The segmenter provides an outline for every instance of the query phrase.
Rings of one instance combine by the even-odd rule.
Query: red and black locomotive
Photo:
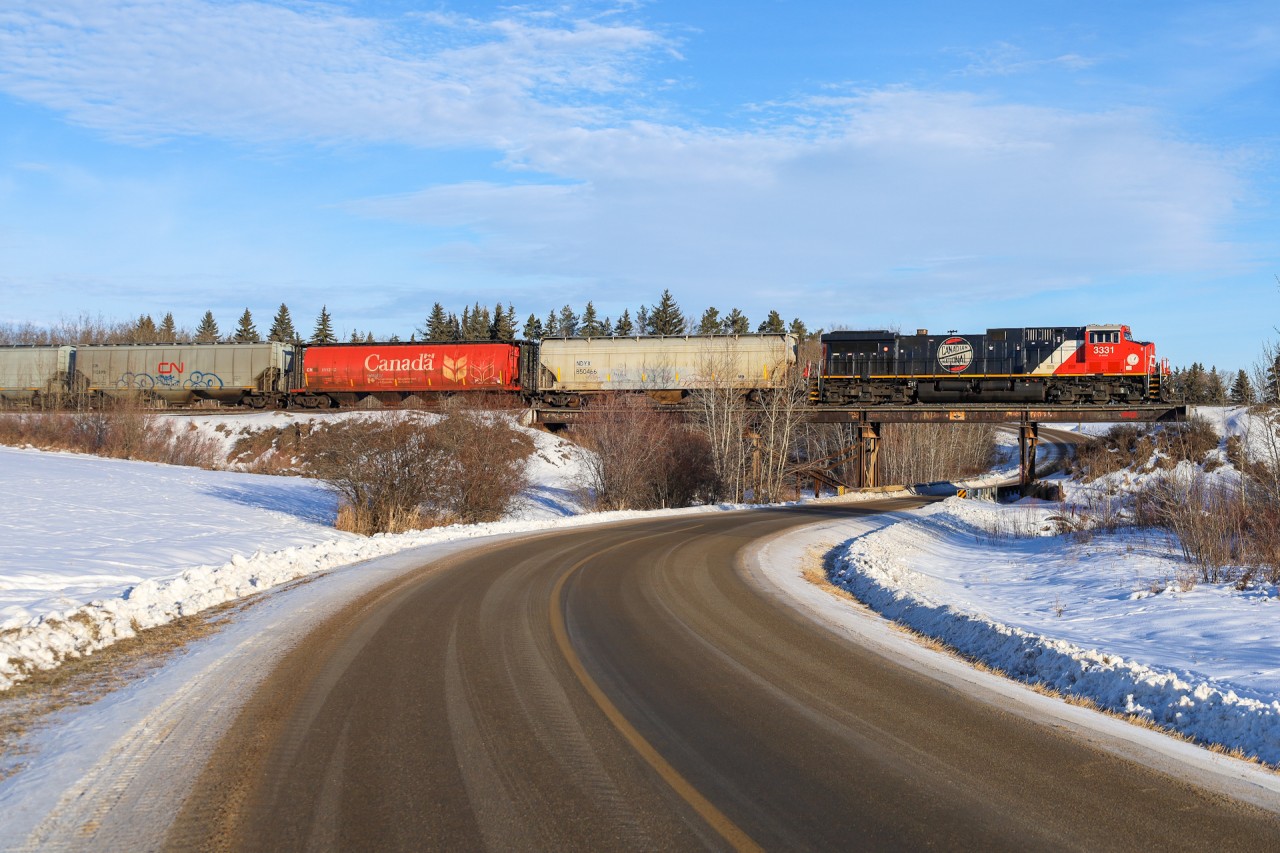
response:
[[[1125,324],[1081,326],[994,328],[980,334],[930,334],[926,329],[909,336],[887,330],[834,332],[822,335],[822,363],[810,390],[812,402],[827,405],[941,403],[972,404],[1134,404],[1166,400],[1167,362],[1158,362],[1153,343],[1136,341]]]

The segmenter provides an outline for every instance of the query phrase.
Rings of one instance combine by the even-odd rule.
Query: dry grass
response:
[[[1078,444],[1069,470],[1085,482],[1122,470],[1138,471],[1173,467],[1182,460],[1202,464],[1207,454],[1219,446],[1220,438],[1210,423],[1200,418],[1194,418],[1185,423],[1162,425],[1152,428],[1126,424],[1115,426],[1106,434]]]
[[[0,414],[0,444],[35,447],[46,450],[62,450],[103,456],[213,469],[223,465],[219,442],[202,435],[191,423],[184,429],[164,421],[142,407],[140,401],[115,402],[107,408],[72,412],[60,411]]]

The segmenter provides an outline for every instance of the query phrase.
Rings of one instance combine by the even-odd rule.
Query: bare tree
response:
[[[753,485],[755,502],[775,502],[794,495],[784,495],[785,480],[795,467],[794,463],[805,417],[808,394],[807,380],[800,369],[779,364],[770,374],[775,377],[776,387],[763,392],[758,409],[752,412],[749,419],[753,434],[757,437],[760,462]]]
[[[694,424],[704,438],[709,451],[717,483],[717,498],[737,502],[744,500],[747,488],[747,474],[751,456],[750,441],[748,435],[750,424],[744,392],[732,379],[732,356],[726,351],[717,351],[709,348],[701,359],[699,383],[701,387],[692,392],[690,398],[694,411]]]

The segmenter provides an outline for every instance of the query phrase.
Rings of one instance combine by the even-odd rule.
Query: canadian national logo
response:
[[[971,365],[973,358],[973,349],[971,345],[966,339],[959,337],[951,337],[940,343],[937,352],[938,363],[946,370],[953,373],[963,372]]]

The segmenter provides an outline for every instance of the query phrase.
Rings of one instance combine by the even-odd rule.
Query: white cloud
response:
[[[994,76],[1006,76],[1032,73],[1057,68],[1072,71],[1079,71],[1093,67],[1098,64],[1098,59],[1071,52],[1048,57],[1034,57],[1018,46],[1005,42],[1000,42],[981,50],[975,51],[966,50],[959,53],[969,59],[969,64],[958,72],[962,75],[979,77]]]
[[[779,131],[732,134],[640,125],[551,136],[521,153],[529,168],[562,176],[574,183],[513,186],[467,182],[355,205],[361,214],[469,230],[473,239],[437,250],[437,257],[515,276],[559,275],[615,283],[620,293],[669,287],[728,304],[750,293],[782,295],[796,288],[827,288],[834,304],[852,309],[865,304],[872,282],[884,298],[949,298],[958,294],[1027,294],[1089,282],[1108,275],[1182,273],[1221,264],[1234,253],[1217,232],[1241,189],[1229,165],[1211,150],[1166,138],[1145,113],[1127,111],[1093,114],[989,103],[965,94],[935,94],[899,89],[865,93],[825,104],[829,117],[816,137]]]
[[[129,141],[188,134],[255,142],[299,139],[389,141],[425,146],[466,144],[505,147],[548,128],[597,123],[607,112],[598,98],[631,82],[632,69],[644,54],[665,47],[661,37],[635,26],[511,13],[491,22],[439,15],[421,15],[389,21],[359,17],[327,4],[284,6],[258,2],[218,3],[205,0],[48,0],[25,10],[0,11],[0,87],[17,97],[62,112],[76,122]]]

